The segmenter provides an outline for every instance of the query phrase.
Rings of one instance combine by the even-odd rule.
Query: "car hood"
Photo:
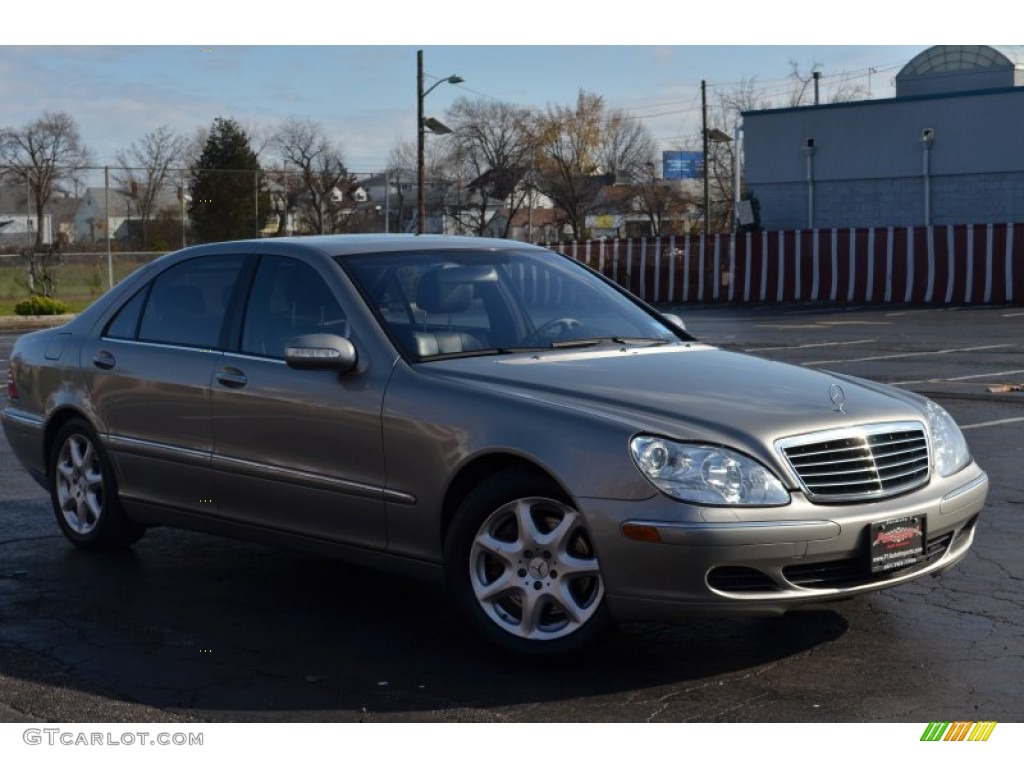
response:
[[[777,439],[816,431],[884,421],[924,421],[922,410],[911,393],[841,375],[762,359],[693,342],[662,347],[623,347],[612,344],[585,350],[555,350],[541,353],[463,358],[427,363],[417,366],[422,372],[455,379],[514,398],[555,404],[626,424],[633,432],[651,432],[683,440],[699,440],[731,445],[765,457],[774,456],[773,443]]]

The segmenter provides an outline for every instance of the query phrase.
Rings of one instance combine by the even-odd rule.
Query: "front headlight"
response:
[[[964,436],[954,420],[943,408],[932,401],[928,401],[926,407],[932,441],[932,449],[935,471],[941,476],[949,476],[966,466],[970,460],[970,453]]]
[[[757,462],[741,454],[717,446],[679,443],[658,437],[638,436],[630,442],[631,455],[641,472],[660,490],[673,498],[697,504],[751,506],[773,506],[789,504],[790,495],[773,473]]]

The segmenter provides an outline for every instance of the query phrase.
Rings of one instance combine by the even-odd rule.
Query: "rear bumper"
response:
[[[0,425],[15,456],[20,463],[41,486],[46,487],[46,471],[44,448],[45,425],[41,418],[9,406],[0,410]]]

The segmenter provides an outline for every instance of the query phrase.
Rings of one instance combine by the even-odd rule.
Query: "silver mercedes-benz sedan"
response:
[[[949,568],[968,552],[989,485],[953,419],[938,405],[914,394],[842,375],[799,368],[716,349],[687,334],[678,318],[660,314],[600,275],[549,250],[508,241],[424,236],[335,236],[234,242],[189,248],[162,258],[135,272],[68,325],[21,336],[11,355],[3,427],[18,460],[51,494],[57,522],[71,543],[94,550],[129,546],[150,526],[167,525],[310,549],[366,564],[442,579],[468,621],[499,646],[522,654],[564,653],[593,643],[617,621],[670,620],[698,614],[771,614],[899,584]]]

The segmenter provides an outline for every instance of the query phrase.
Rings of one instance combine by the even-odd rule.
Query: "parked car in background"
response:
[[[846,376],[790,366],[713,348],[590,269],[546,249],[508,241],[426,236],[332,236],[222,243],[185,249],[144,266],[64,327],[27,334],[17,341],[11,357],[2,425],[19,462],[51,493],[57,523],[71,543],[91,550],[130,546],[151,526],[173,526],[296,547],[444,581],[467,620],[498,646],[517,653],[540,655],[578,651],[624,620],[674,620],[696,615],[766,615],[888,587],[947,569],[967,554],[987,492],[987,476],[972,460],[960,430],[943,408],[915,394]]]

